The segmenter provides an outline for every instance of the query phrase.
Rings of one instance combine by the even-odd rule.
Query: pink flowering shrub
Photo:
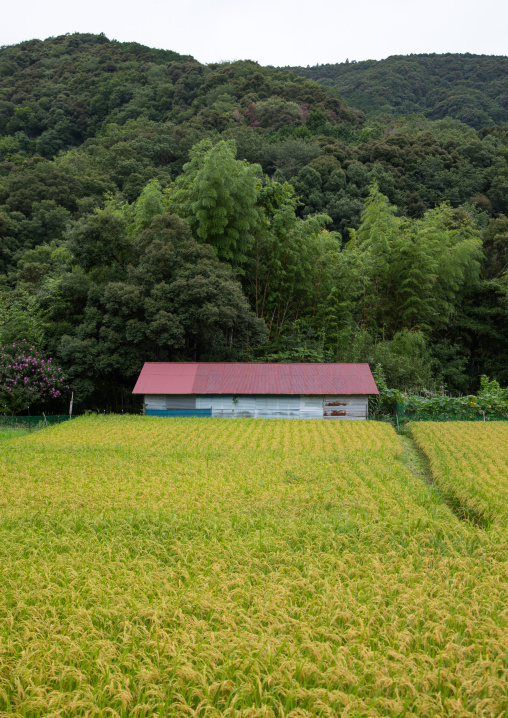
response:
[[[51,358],[47,359],[38,351],[31,347],[25,339],[0,348],[0,406],[4,412],[14,414],[32,405],[42,403],[60,397],[63,389],[70,389],[64,384],[65,378],[61,369],[54,366]]]

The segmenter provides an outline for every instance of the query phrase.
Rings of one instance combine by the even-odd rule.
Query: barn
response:
[[[323,419],[367,419],[369,395],[377,395],[378,391],[368,364],[357,363],[191,363],[164,362],[160,363],[145,363],[132,393],[144,396],[144,413],[155,416],[180,416]]]

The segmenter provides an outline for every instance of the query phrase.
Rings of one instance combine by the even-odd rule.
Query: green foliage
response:
[[[337,357],[338,361],[355,362],[368,362],[373,370],[377,367],[382,373],[383,380],[390,387],[390,391],[419,391],[423,389],[434,388],[435,382],[433,375],[433,364],[428,340],[421,331],[403,329],[395,334],[392,339],[376,339],[365,327],[361,326],[344,331],[341,337]]]
[[[242,264],[253,241],[253,236],[259,228],[261,219],[256,205],[261,184],[261,167],[235,159],[236,149],[234,141],[221,141],[214,145],[208,140],[204,140],[191,151],[191,161],[184,166],[184,171],[177,180],[175,192],[170,199],[170,207],[186,220],[199,238],[216,248],[219,257],[234,264]]]
[[[221,131],[237,120],[263,125],[268,130],[302,122],[303,104],[318,107],[334,114],[344,123],[359,124],[359,114],[349,109],[345,103],[313,82],[250,62],[203,66],[190,57],[167,51],[153,49],[134,43],[121,43],[102,36],[75,33],[43,41],[35,40],[0,49],[0,65],[10,69],[0,74],[0,133],[13,139],[0,148],[0,155],[13,160],[35,152],[49,159],[95,135],[112,123],[119,125],[142,119],[159,123],[169,120],[175,123],[193,119],[196,125]],[[62,87],[72,76],[72,92],[62,92]],[[286,97],[280,97],[282,84]]]
[[[421,113],[432,119],[452,117],[477,129],[506,122],[508,117],[503,97],[508,91],[507,77],[508,57],[479,55],[439,54],[413,54],[409,56],[393,56],[380,61],[372,60],[306,67],[293,67],[289,69],[300,75],[317,81],[327,87],[335,87],[348,102],[369,114],[400,116]]]
[[[127,228],[127,222],[120,214],[108,208],[82,218],[76,223],[67,235],[69,248],[78,263],[83,269],[88,270],[99,268],[101,272],[115,264],[121,266],[129,256],[130,244]]]
[[[508,217],[502,214],[497,218],[491,220],[484,234],[484,245],[486,257],[486,261],[484,265],[484,273],[490,280],[499,277],[508,277]]]
[[[15,339],[25,335],[64,363],[75,383],[76,395],[101,408],[127,408],[133,380],[145,358],[227,360],[249,356],[276,360],[365,361],[383,366],[389,386],[409,390],[445,388],[450,392],[475,393],[481,373],[508,384],[508,298],[506,236],[508,209],[508,127],[475,128],[480,111],[497,118],[479,96],[478,71],[484,77],[483,97],[502,85],[500,58],[418,56],[344,68],[351,77],[386,71],[385,116],[365,115],[347,105],[334,88],[250,61],[203,65],[188,57],[96,36],[76,34],[0,49],[0,311],[3,336]],[[477,114],[465,116],[464,82],[470,83]],[[390,116],[390,101],[403,113],[422,111],[405,119]],[[446,102],[452,117],[435,109]],[[452,103],[446,87],[459,88]],[[369,92],[378,93],[379,83],[370,83]],[[410,104],[399,103],[399,90]]]
[[[480,377],[480,389],[476,395],[453,396],[440,392],[411,392],[389,387],[382,363],[376,365],[373,374],[379,392],[379,396],[371,397],[369,405],[372,414],[381,414],[392,415],[396,413],[401,417],[417,420],[423,420],[446,416],[453,418],[473,419],[483,417],[501,418],[508,419],[508,388],[503,389],[496,380],[490,380],[485,374]]]
[[[148,210],[144,202],[154,211],[158,189],[152,185],[133,206],[108,207],[79,222],[69,235],[69,245],[87,273],[87,281],[81,282],[75,267],[63,275],[43,301],[50,323],[57,324],[62,320],[54,302],[66,292],[83,294],[83,309],[53,336],[55,350],[69,366],[77,401],[97,401],[97,396],[108,397],[111,402],[119,401],[118,388],[132,385],[144,361],[179,360],[221,360],[238,356],[251,343],[261,343],[265,337],[263,322],[255,318],[229,266],[219,262],[211,246],[198,244],[192,236],[189,226],[175,215],[161,209],[144,229],[140,229],[140,216],[146,221]]]
[[[374,181],[363,215],[360,229],[351,231],[350,250],[363,256],[365,290],[364,323],[378,331],[385,330],[391,335],[401,327],[418,329],[427,332],[446,324],[453,312],[457,297],[465,285],[478,281],[482,245],[479,231],[475,228],[467,214],[456,212],[447,203],[429,211],[419,221],[395,217],[396,210],[380,192]]]
[[[157,180],[152,180],[144,187],[136,201],[130,205],[126,202],[122,207],[122,214],[128,222],[128,232],[131,237],[137,237],[144,230],[149,227],[152,221],[156,216],[164,213],[168,206],[168,199],[163,193],[160,185]],[[113,201],[110,206],[115,206]]]
[[[37,299],[22,288],[0,292],[0,346],[14,343],[24,339],[30,344],[39,349],[43,346],[44,330],[41,311]]]
[[[382,365],[378,362],[372,372],[379,394],[369,397],[369,412],[375,416],[384,415],[390,415],[396,413],[397,402],[401,402],[404,396],[403,392],[397,389],[389,388],[387,382],[385,372]]]
[[[402,402],[404,414],[409,417],[421,419],[430,418],[437,415],[446,415],[465,418],[492,417],[500,417],[508,419],[508,389],[502,389],[497,381],[488,379],[484,374],[481,378],[480,389],[477,395],[470,395],[455,397],[440,394],[428,396],[406,395],[397,400]]]

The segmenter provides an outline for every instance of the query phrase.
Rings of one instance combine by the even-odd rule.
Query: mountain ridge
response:
[[[328,87],[335,87],[348,103],[370,115],[379,114],[397,117],[420,113],[433,120],[442,119],[447,116],[457,119],[479,130],[485,126],[508,123],[508,56],[488,55],[477,55],[469,53],[424,53],[407,55],[393,55],[381,60],[369,60],[317,65],[311,67],[291,66],[284,68]]]

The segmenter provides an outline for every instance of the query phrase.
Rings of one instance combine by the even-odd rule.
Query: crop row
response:
[[[506,525],[508,517],[508,422],[486,423],[449,422],[444,427],[432,422],[419,422],[411,425],[411,432],[418,445],[428,458],[433,476],[440,488],[467,508],[477,512],[485,518]]]
[[[365,422],[358,421],[353,424],[348,422],[315,420],[303,421],[288,420],[216,419],[205,421],[194,418],[172,420],[156,417],[128,416],[114,418],[89,416],[73,422],[64,432],[46,432],[34,438],[34,445],[47,446],[69,444],[75,446],[120,448],[125,447],[135,450],[152,450],[172,453],[182,451],[201,455],[211,449],[235,450],[288,451],[301,453],[338,452],[372,449],[392,450],[395,454],[400,452],[400,446],[390,427],[382,425],[370,426]]]

